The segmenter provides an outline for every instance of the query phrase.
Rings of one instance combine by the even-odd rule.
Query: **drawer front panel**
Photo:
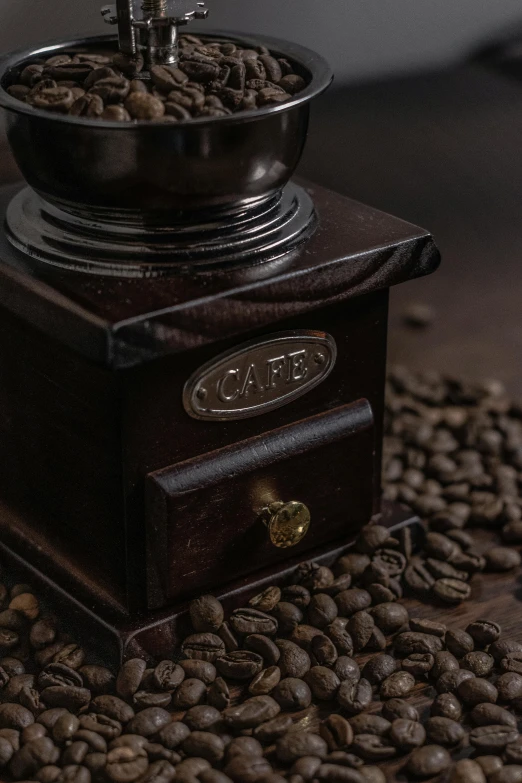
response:
[[[299,554],[325,543],[347,536],[369,520],[372,512],[372,486],[374,451],[373,413],[367,400],[360,400],[150,474],[147,481],[147,531],[149,606],[156,608],[224,584],[244,575]],[[311,515],[310,530],[302,541],[290,549],[280,549],[273,544],[262,518],[262,511],[273,502],[299,501],[307,506]]]

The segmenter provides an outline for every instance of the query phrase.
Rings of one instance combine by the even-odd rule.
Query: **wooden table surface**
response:
[[[472,64],[442,73],[333,91],[319,101],[300,174],[432,230],[443,253],[443,266],[434,276],[403,285],[392,292],[389,360],[415,367],[474,377],[497,377],[505,381],[512,394],[522,397],[522,119],[522,84],[496,75]],[[406,601],[411,614],[440,620],[453,628],[464,628],[473,619],[487,616],[501,623],[507,637],[522,640],[522,589],[519,574],[483,575],[474,578],[471,600],[452,609]],[[402,312],[412,302],[428,303],[437,311],[432,327],[418,332],[402,326]],[[5,151],[0,154],[0,182],[16,180],[16,170]],[[419,685],[415,698],[425,718],[431,690]],[[316,709],[302,715],[300,725],[306,729],[318,721]],[[406,780],[397,763],[387,766],[393,779]],[[485,549],[491,541],[489,534],[481,533],[480,546]]]

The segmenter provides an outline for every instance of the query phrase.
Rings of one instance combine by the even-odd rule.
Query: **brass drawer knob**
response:
[[[309,530],[311,517],[310,512],[306,505],[297,501],[291,501],[286,503],[280,502],[272,502],[263,512],[263,520],[268,529],[272,544],[280,548],[288,548],[296,545],[301,542]]]

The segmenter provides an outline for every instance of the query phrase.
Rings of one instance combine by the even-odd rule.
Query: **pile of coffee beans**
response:
[[[264,46],[247,48],[231,41],[204,40],[191,35],[180,37],[180,58],[177,66],[155,65],[145,72],[143,58],[81,49],[60,53],[45,59],[35,58],[25,64],[6,89],[10,95],[38,109],[90,119],[127,122],[140,120],[170,122],[183,122],[198,118],[215,118],[285,102],[308,86],[307,82],[287,59],[273,54]]]
[[[170,659],[153,662],[132,658],[115,671],[99,663],[61,629],[56,617],[44,610],[29,585],[0,586],[0,780],[42,783],[332,783],[385,783],[390,764],[409,780],[437,778],[448,783],[522,783],[522,737],[517,729],[522,709],[522,644],[504,637],[495,619],[478,619],[462,628],[448,627],[439,605],[436,621],[412,615],[400,600],[404,590],[441,605],[458,603],[469,595],[469,583],[476,571],[515,568],[521,560],[512,543],[519,543],[518,459],[522,457],[522,410],[506,399],[498,383],[474,388],[433,375],[418,377],[399,369],[391,374],[386,427],[386,495],[409,503],[428,520],[424,537],[414,544],[409,527],[393,534],[376,520],[362,529],[354,545],[330,567],[314,562],[301,563],[289,584],[271,586],[227,614],[219,600],[209,594],[190,602],[190,630]],[[478,524],[496,528],[506,544],[482,554],[475,549],[472,527]]]

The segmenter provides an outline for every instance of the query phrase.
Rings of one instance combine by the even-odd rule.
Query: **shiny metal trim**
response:
[[[185,384],[182,398],[185,411],[193,418],[201,420],[218,421],[237,420],[258,416],[283,406],[306,394],[325,380],[334,368],[337,356],[337,349],[335,341],[328,333],[309,330],[293,330],[273,334],[251,340],[221,354],[198,369]],[[314,346],[317,351],[314,361],[316,373],[285,394],[278,394],[260,403],[238,408],[218,408],[213,405],[213,400],[217,399],[218,393],[209,392],[208,381],[211,376],[215,377],[218,371],[238,373],[237,368],[230,368],[236,359],[251,359],[249,367],[253,366],[253,358],[272,346],[280,353],[282,348],[291,348],[304,344]],[[204,403],[211,393],[209,403]],[[265,392],[271,387],[263,386]],[[271,361],[277,361],[275,356]],[[210,403],[210,407],[204,407]]]

